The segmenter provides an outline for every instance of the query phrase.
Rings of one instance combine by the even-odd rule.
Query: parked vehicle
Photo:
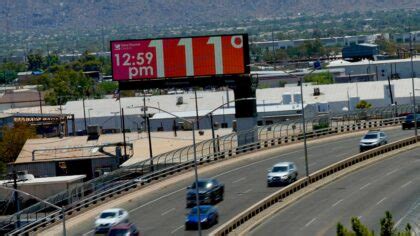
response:
[[[140,236],[140,234],[136,226],[132,223],[122,223],[112,226],[107,235],[108,236]]]
[[[414,115],[411,113],[405,117],[405,119],[402,124],[402,128],[403,130],[408,129],[414,128],[415,126]],[[420,114],[416,114],[416,120],[418,129],[420,126]]]
[[[275,164],[269,172],[267,176],[267,186],[270,187],[275,185],[288,184],[292,183],[292,182],[297,180],[298,172],[296,165],[292,162],[282,162]]]
[[[202,228],[209,228],[214,225],[218,224],[218,218],[219,216],[217,208],[211,205],[202,205],[198,207],[197,206],[192,208],[188,214],[186,218],[185,225],[185,230],[197,229],[198,227],[198,222],[202,223],[200,224]],[[200,213],[200,217],[198,217],[198,210],[199,208]]]
[[[224,191],[224,185],[219,182],[218,180],[214,179],[199,179],[197,184],[198,188],[199,196],[199,205],[203,204],[212,205],[216,204],[218,202],[223,201]],[[196,185],[194,182],[191,186],[187,187],[186,206],[188,208],[197,205],[196,200]]]
[[[95,233],[107,233],[112,226],[119,224],[119,223],[128,222],[129,218],[128,212],[126,210],[119,208],[111,208],[113,209],[108,209],[102,212],[101,213],[100,215],[96,217],[95,224]]]
[[[360,148],[360,152],[380,146],[388,143],[388,139],[387,135],[383,132],[378,130],[372,130],[365,134],[364,136],[360,141],[360,145],[359,143]]]

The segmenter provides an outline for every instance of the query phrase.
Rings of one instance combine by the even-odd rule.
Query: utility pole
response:
[[[16,211],[16,213],[20,211],[20,204],[18,192],[19,191],[14,191],[14,200]],[[13,178],[13,188],[16,190],[17,190],[17,175],[16,170],[13,170],[12,176]],[[18,214],[16,214],[17,218],[16,220],[16,224],[17,228],[20,228],[20,215]]]
[[[123,137],[124,153],[124,161],[126,161],[127,157],[127,148],[126,150],[127,145],[126,141],[125,126],[125,121],[124,110],[122,107],[121,111],[122,115],[122,125]]]
[[[151,139],[150,122],[150,118],[148,117],[146,117],[148,134],[149,147],[150,161],[151,170],[153,173],[154,169],[153,159],[152,146]]]
[[[214,125],[213,118],[213,114],[211,113],[209,114],[210,118],[211,126],[212,136],[213,150],[215,154],[217,150],[217,148],[216,150],[215,135]]]
[[[41,93],[40,88],[38,88],[39,104],[40,108],[41,120],[42,135],[44,138],[44,130],[43,117],[42,102]]]
[[[151,172],[152,171],[154,170],[153,155],[152,146],[151,133],[149,117],[147,116],[146,111],[147,107],[146,106],[146,97],[145,90],[143,90],[143,109],[144,125],[147,130],[148,135],[149,149],[150,168]]]
[[[275,57],[275,52],[274,37],[274,33],[273,24],[272,26],[271,34],[272,40],[272,54],[273,60],[272,58],[273,64],[273,69],[276,70]]]
[[[87,134],[87,122],[86,118],[85,103],[85,96],[83,91],[82,100],[83,109],[84,121],[84,125],[85,131]]]
[[[194,88],[195,102],[196,114],[196,118],[197,130],[199,130],[200,129],[199,122],[198,105],[197,95],[196,88]]]
[[[412,87],[413,101],[413,107],[414,125],[414,129],[416,140],[416,142],[418,137],[417,124],[417,112],[416,101],[415,90],[414,75],[414,71],[413,56],[413,52],[412,37],[411,30],[410,33],[410,52],[411,70]]]

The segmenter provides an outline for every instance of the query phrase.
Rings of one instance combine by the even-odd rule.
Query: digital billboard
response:
[[[203,36],[189,37],[170,38],[127,40],[111,41],[111,50],[113,77],[114,81],[138,81],[155,79],[196,77],[225,75],[248,74],[249,70],[248,38],[247,34],[238,34],[234,35]]]

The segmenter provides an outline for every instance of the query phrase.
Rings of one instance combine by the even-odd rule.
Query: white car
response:
[[[298,174],[297,168],[294,162],[281,162],[276,164],[275,164],[269,172],[267,176],[267,186],[270,187],[277,184],[289,184],[297,180]]]
[[[129,219],[128,213],[126,210],[119,208],[114,208],[112,209],[108,209],[102,212],[101,213],[100,215],[96,217],[95,224],[95,233],[107,233],[111,227],[115,225],[123,222],[127,223]]]

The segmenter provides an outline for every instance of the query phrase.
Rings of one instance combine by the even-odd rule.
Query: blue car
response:
[[[200,216],[201,228],[209,228],[214,225],[218,223],[218,217],[219,217],[217,209],[213,206],[209,205],[201,205],[200,207],[199,205],[200,212]],[[198,227],[198,208],[197,206],[192,208],[186,218],[185,226],[185,230],[197,229]]]

